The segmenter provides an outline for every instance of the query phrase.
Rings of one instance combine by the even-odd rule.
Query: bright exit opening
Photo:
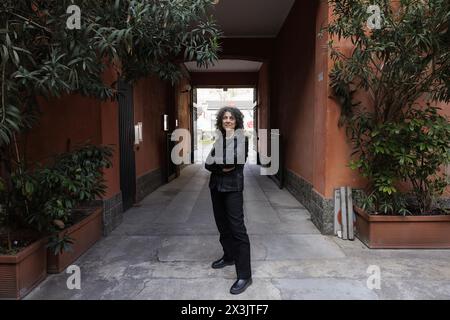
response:
[[[249,153],[247,163],[256,164],[256,150],[254,146],[254,138],[256,134],[254,130],[255,124],[254,118],[256,107],[254,102],[255,92],[255,88],[198,88],[193,92],[196,94],[193,113],[194,117],[194,163],[204,163],[214,143],[216,117],[219,109],[225,106],[230,106],[238,108],[244,115],[244,129],[249,138]]]

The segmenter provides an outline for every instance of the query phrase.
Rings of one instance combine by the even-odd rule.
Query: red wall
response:
[[[25,148],[30,162],[43,161],[54,155],[67,151],[69,147],[89,141],[94,144],[102,144],[111,145],[115,151],[112,161],[113,167],[105,170],[105,177],[108,188],[105,198],[109,198],[120,192],[120,164],[118,114],[118,101],[102,101],[88,98],[77,95],[70,95],[47,101],[43,98],[39,98],[39,104],[42,110],[42,114],[39,124],[34,127],[29,134],[23,137],[21,143]],[[157,168],[164,169],[165,133],[162,126],[162,117],[163,113],[170,114],[171,130],[175,127],[175,103],[179,107],[177,114],[179,121],[179,127],[189,128],[190,124],[189,93],[177,95],[175,102],[174,89],[169,84],[154,76],[137,81],[134,86],[134,100],[135,122],[143,121],[143,142],[135,147],[136,171],[137,178]],[[103,76],[103,80],[110,85],[117,79],[117,68],[108,68]],[[184,79],[179,86],[183,86],[189,82]]]
[[[175,101],[176,115],[176,119],[178,119],[178,125],[177,129],[182,129],[181,128],[189,130],[192,134],[191,113],[191,99],[192,91],[186,91],[186,86],[190,85],[190,80],[186,78],[182,78],[180,82],[175,86]],[[191,144],[187,145],[183,145],[185,149],[191,148]],[[179,154],[184,156],[184,151]]]
[[[109,100],[100,102],[101,114],[101,143],[105,145],[110,145],[114,151],[112,162],[112,168],[104,170],[104,177],[108,186],[107,193],[104,198],[109,198],[120,192],[120,161],[119,138],[118,104],[117,99],[113,101]],[[114,82],[118,79],[121,67],[120,65],[113,64],[112,66],[106,69],[103,75],[103,80],[108,86],[113,87]]]
[[[180,82],[176,85],[175,90],[175,96],[176,104],[175,106],[177,110],[178,128],[182,128],[186,129],[191,130],[191,112],[190,108],[191,98],[192,91],[184,92],[186,90],[186,86],[191,84],[188,78],[182,78]]]
[[[326,136],[322,141],[325,148],[325,156],[322,158],[326,159],[325,176],[325,186],[322,193],[327,197],[332,197],[334,188],[348,185],[354,188],[364,188],[366,185],[366,180],[361,177],[358,172],[349,168],[348,165],[351,159],[352,147],[346,135],[344,128],[338,128],[337,124],[340,114],[340,106],[333,100],[327,97],[331,95],[331,92],[327,82],[327,94],[322,96],[326,101]],[[352,46],[351,42],[347,40],[339,41],[339,46],[342,51],[347,54],[351,54]],[[450,104],[441,104],[444,114],[450,114]],[[356,96],[357,99],[363,101],[367,100],[368,96],[362,93]],[[333,66],[333,62],[328,56],[328,70],[330,71]],[[332,20],[332,11],[329,7],[328,17]],[[447,188],[447,195],[450,194],[450,189]],[[318,155],[318,159],[323,156]]]
[[[97,125],[100,120],[100,111],[98,101],[77,95],[66,96],[57,99],[53,98],[49,100],[39,97],[38,102],[41,111],[41,115],[38,122],[29,133],[22,137],[22,143],[26,150],[27,158],[30,162],[44,162],[54,155],[65,152],[79,144],[82,144],[88,141],[95,144],[100,143],[101,137],[100,127]]]
[[[268,61],[264,62],[259,71],[258,78],[258,88],[257,92],[258,96],[258,124],[259,128],[270,129],[269,123],[270,109],[270,66]]]
[[[102,101],[77,95],[66,95],[60,98],[53,98],[49,100],[38,98],[39,105],[42,113],[38,124],[26,135],[21,139],[29,161],[33,162],[37,161],[41,162],[47,160],[51,157],[69,150],[88,141],[93,144],[111,144],[115,151],[112,159],[113,167],[105,170],[105,178],[108,186],[105,198],[109,198],[120,191],[119,159],[118,144],[118,122],[117,117],[118,105],[116,101]],[[113,68],[109,68],[104,72],[103,79],[107,84],[111,84],[117,79],[117,71]]]
[[[356,188],[364,187],[364,181],[357,173],[348,167],[351,153],[351,147],[347,139],[344,128],[338,128],[338,120],[340,113],[340,108],[330,97],[328,74],[332,66],[327,45],[328,39],[326,35],[322,38],[317,36],[323,26],[326,26],[330,17],[330,10],[326,1],[312,1],[306,2],[296,1],[277,38],[272,66],[271,107],[270,115],[272,128],[280,128],[283,136],[285,161],[286,168],[294,172],[312,184],[317,192],[328,198],[332,197],[334,188],[345,185],[350,185]]]
[[[326,145],[325,140],[327,129],[326,125],[327,113],[328,89],[328,56],[327,43],[328,39],[326,34],[321,38],[316,36],[315,43],[315,56],[314,89],[314,122],[313,173],[313,186],[316,191],[323,195],[325,194],[326,178],[326,167],[328,159],[326,157]],[[316,10],[316,18],[315,29],[317,35],[323,26],[327,24],[328,20],[328,6],[322,2]]]
[[[167,83],[154,76],[137,81],[134,85],[134,99],[135,123],[139,122],[143,122],[143,142],[137,147],[135,147],[136,170],[137,178],[159,168],[163,168],[164,154],[163,152],[165,147],[164,140],[165,134],[163,130],[163,114],[168,113],[171,101],[169,96],[171,88]]]
[[[297,1],[294,5],[281,30],[276,40],[274,57],[272,65],[271,112],[271,129],[279,129],[282,136],[284,148],[285,166],[311,183],[313,183],[314,163],[314,105],[315,67],[314,63],[315,57],[316,24],[315,20],[316,2],[311,1],[305,2]]]
[[[118,112],[118,104],[115,102],[103,102],[100,104],[101,112],[101,130],[102,144],[109,145],[113,148],[114,152],[112,160],[112,168],[104,170],[104,177],[108,185],[108,189],[105,198],[109,198],[120,192],[120,166],[119,135]]]

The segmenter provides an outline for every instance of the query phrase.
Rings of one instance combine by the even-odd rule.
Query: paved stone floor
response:
[[[280,190],[269,178],[259,175],[258,166],[247,165],[245,171],[245,219],[251,242],[252,266],[254,283],[243,294],[236,296],[229,294],[229,289],[235,279],[235,270],[233,265],[217,271],[211,268],[209,263],[223,255],[214,222],[208,184],[209,173],[200,165],[191,165],[182,171],[181,177],[161,187],[142,201],[141,205],[125,213],[123,223],[109,236],[104,238],[94,246],[75,263],[81,268],[81,290],[69,290],[66,284],[69,274],[64,273],[50,276],[26,298],[29,299],[301,299],[450,299],[450,250],[370,250],[358,241],[344,241],[335,237],[321,235],[311,222],[308,211],[286,190]],[[381,289],[369,289],[367,285],[368,274],[367,270],[370,265],[379,266],[381,273]]]

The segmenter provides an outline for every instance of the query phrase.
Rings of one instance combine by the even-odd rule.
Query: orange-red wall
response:
[[[326,176],[326,163],[327,165],[325,137],[327,132],[326,121],[327,116],[328,84],[328,56],[327,43],[328,39],[326,34],[322,37],[316,37],[315,42],[315,56],[314,88],[314,124],[313,155],[312,159],[313,165],[313,186],[316,191],[323,195],[325,194]],[[327,24],[328,20],[328,5],[322,1],[318,6],[315,13],[315,33],[318,34],[323,26]]]
[[[112,168],[104,170],[104,177],[108,186],[106,195],[105,196],[106,199],[110,198],[120,192],[120,160],[119,137],[119,129],[118,112],[119,108],[117,100],[114,99],[113,101],[109,100],[100,102],[101,116],[101,143],[105,145],[109,145],[113,148],[114,152],[112,160]],[[121,66],[119,62],[118,64],[113,64],[105,70],[102,78],[105,84],[110,87],[113,87],[119,76]]]
[[[89,141],[94,144],[100,143],[101,139],[101,132],[99,124],[100,120],[100,110],[98,101],[78,95],[65,95],[58,99],[54,98],[47,100],[40,97],[37,99],[41,111],[41,115],[38,122],[29,133],[23,136],[21,140],[26,152],[28,162],[46,162],[52,157],[60,153],[67,152],[71,148]]]
[[[138,145],[135,149],[136,170],[137,178],[159,168],[163,168],[164,164],[164,156],[163,151],[165,147],[164,140],[165,134],[163,130],[163,114],[167,114],[170,106],[169,95],[171,88],[167,83],[154,76],[137,81],[134,85],[134,113],[135,123],[139,122],[143,122],[143,142]]]
[[[269,129],[270,103],[270,66],[268,60],[262,64],[262,65],[259,71],[258,78],[258,85],[257,89],[258,99],[258,129]]]
[[[186,129],[192,132],[191,115],[191,99],[192,91],[187,91],[187,86],[190,85],[190,80],[186,78],[182,78],[180,82],[175,86],[175,101],[176,115],[176,119],[178,119],[178,127],[175,129]],[[190,144],[183,144],[184,148],[190,149],[192,145]],[[180,154],[181,156],[185,154],[183,150]]]
[[[30,162],[40,162],[48,160],[48,158],[67,151],[87,142],[98,145],[111,145],[115,151],[112,159],[113,167],[105,170],[105,176],[107,188],[104,198],[108,198],[120,192],[120,183],[118,141],[118,105],[116,101],[102,101],[77,95],[66,95],[59,98],[53,98],[49,100],[39,97],[38,102],[42,113],[37,125],[26,135],[22,139],[22,144],[26,150],[27,157]],[[103,75],[103,80],[110,85],[118,78],[115,68],[108,68]]]
[[[178,128],[182,128],[186,129],[191,130],[191,126],[190,113],[191,113],[190,108],[191,97],[192,91],[184,92],[186,90],[186,86],[191,84],[188,78],[182,78],[180,82],[176,85],[175,90],[175,95],[176,105],[178,124]]]
[[[315,24],[316,1],[297,1],[294,5],[281,30],[276,40],[274,57],[272,64],[271,110],[270,115],[272,129],[279,129],[283,139],[285,166],[311,183],[313,183],[314,163],[314,88],[316,79],[314,62],[315,58],[316,22]]]
[[[42,112],[39,124],[34,127],[29,134],[22,138],[21,144],[25,148],[30,162],[43,161],[50,157],[88,141],[94,144],[100,144],[111,145],[115,152],[112,160],[113,167],[105,170],[105,177],[108,188],[105,198],[109,198],[120,192],[120,164],[118,114],[118,101],[102,101],[75,95],[68,95],[57,99],[46,100],[39,97],[39,102]],[[156,169],[164,169],[165,133],[162,126],[162,114],[170,114],[171,130],[175,129],[175,115],[172,109],[177,103],[178,111],[179,127],[190,129],[190,113],[189,109],[190,93],[178,94],[175,100],[173,87],[155,76],[136,81],[133,96],[134,101],[135,123],[143,121],[143,142],[135,146],[136,174],[139,177]],[[117,70],[109,67],[105,72],[103,79],[110,86],[117,78]],[[188,83],[184,78],[178,87],[183,86]]]
[[[339,128],[337,125],[340,114],[340,106],[332,99],[328,98],[331,94],[328,81],[327,77],[326,94],[321,95],[326,101],[326,137],[322,140],[325,147],[325,154],[324,159],[326,159],[325,174],[325,186],[322,194],[328,197],[332,197],[334,188],[348,185],[354,188],[364,188],[366,185],[366,180],[361,177],[358,172],[350,169],[348,165],[351,159],[352,147],[345,133],[345,128]],[[338,43],[340,49],[346,54],[350,54],[352,50],[352,45],[350,41],[343,40]],[[450,113],[450,104],[439,104],[443,109],[443,113],[449,115]],[[364,94],[359,94],[356,98],[363,101],[363,102],[369,98]],[[333,68],[333,61],[328,57],[328,72]],[[328,7],[328,16],[331,21],[332,18],[332,9]],[[448,188],[446,194],[450,194]]]
[[[285,163],[285,167],[311,183],[316,191],[327,198],[333,197],[334,188],[345,185],[360,188],[364,186],[364,181],[357,173],[348,167],[351,153],[351,146],[347,139],[344,128],[338,128],[338,120],[340,113],[340,108],[330,97],[328,74],[332,67],[327,46],[328,39],[326,33],[321,39],[318,35],[322,28],[327,25],[330,18],[330,10],[326,1],[319,0],[306,2],[296,1],[277,38],[272,66],[271,106],[270,115],[272,128],[280,128],[283,136]]]

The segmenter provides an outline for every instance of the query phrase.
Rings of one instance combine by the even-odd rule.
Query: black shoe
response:
[[[222,256],[222,258],[218,260],[213,262],[212,264],[212,268],[217,269],[224,268],[222,267],[233,265],[235,264],[234,261],[229,261],[225,260]]]
[[[230,293],[233,294],[239,294],[245,291],[249,285],[250,286],[252,283],[252,278],[247,278],[249,279],[238,279],[232,286],[230,290]]]

